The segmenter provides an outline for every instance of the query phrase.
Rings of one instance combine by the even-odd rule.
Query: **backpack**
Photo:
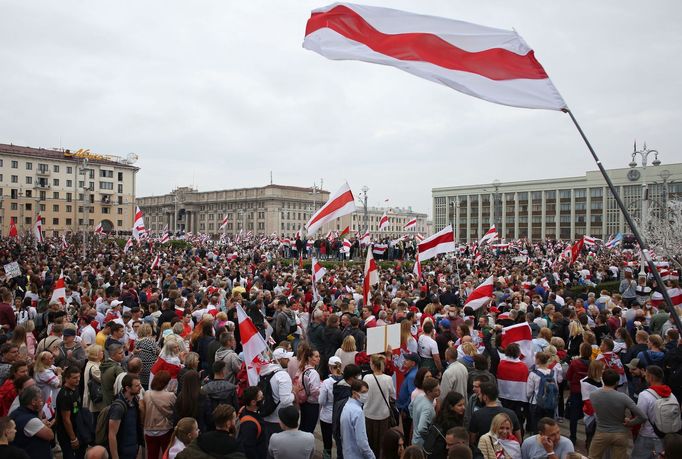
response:
[[[676,433],[682,430],[682,421],[679,403],[671,396],[665,397],[661,397],[653,389],[647,389],[647,392],[651,393],[656,399],[654,403],[654,419],[649,419],[654,431],[659,438],[663,438],[667,433]]]
[[[293,386],[296,399],[297,403],[300,405],[306,402],[309,394],[305,386],[305,375],[314,368],[309,368],[305,370],[299,375],[296,375]]]
[[[95,433],[95,445],[108,446],[108,433],[109,413],[111,408],[115,403],[123,407],[124,411],[123,419],[126,416],[128,408],[127,404],[123,400],[117,399],[112,402],[112,404],[104,407],[100,412],[97,418]]]
[[[297,330],[296,318],[295,314],[292,311],[291,314],[286,314],[287,322],[287,324],[289,328],[288,334],[290,335],[294,334]]]
[[[538,370],[532,370],[540,379],[537,396],[535,400],[538,407],[544,410],[553,412],[556,408],[558,403],[558,387],[552,371],[547,376]]]
[[[97,382],[92,376],[92,366],[89,372],[88,387],[90,401],[93,403],[100,403],[103,399],[102,387],[101,383]]]
[[[275,412],[280,402],[275,402],[271,381],[274,374],[282,370],[277,370],[273,372],[266,375],[261,375],[258,385],[259,388],[263,394],[264,398],[262,408],[261,406],[260,411],[261,416],[265,417],[270,415]]]

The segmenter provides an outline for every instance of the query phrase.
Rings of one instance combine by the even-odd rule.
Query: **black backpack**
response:
[[[264,417],[271,415],[277,408],[280,402],[275,402],[274,396],[271,383],[271,380],[275,373],[283,370],[277,370],[265,375],[261,375],[259,380],[258,386],[264,396],[263,403],[259,411],[260,415]]]
[[[95,380],[92,376],[92,366],[89,372],[88,387],[90,401],[93,403],[98,403],[103,400],[102,385]]]

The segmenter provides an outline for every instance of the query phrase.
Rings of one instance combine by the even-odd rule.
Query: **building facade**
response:
[[[47,236],[92,229],[101,222],[106,232],[129,232],[132,226],[135,202],[135,181],[138,168],[133,165],[136,156],[132,155],[125,159],[114,156],[93,154],[85,150],[44,149],[0,144],[0,186],[2,190],[0,197],[0,230],[4,237],[8,234],[11,222],[14,222],[20,234],[29,231],[39,213],[43,221],[43,230]]]
[[[160,233],[166,225],[171,232],[183,232],[236,235],[240,230],[251,231],[255,234],[276,234],[293,235],[305,225],[315,209],[328,200],[330,192],[311,188],[277,185],[272,184],[262,187],[200,192],[192,188],[180,187],[165,195],[139,198],[137,203],[145,214],[145,226],[153,232]],[[226,215],[228,220],[225,230],[220,229],[222,221]]]
[[[364,208],[358,204],[356,212],[347,215],[340,218],[323,228],[326,231],[341,231],[349,226],[352,233],[358,232],[363,233],[366,226],[374,240],[388,237],[393,239],[401,236],[405,234],[414,234],[419,233],[425,236],[430,235],[427,218],[427,214],[415,212],[410,208],[400,208],[394,207],[390,208],[372,207],[368,207],[367,212],[367,224],[365,224],[365,219]],[[379,231],[379,222],[386,211],[389,219],[389,224],[383,230]],[[407,230],[404,229],[405,224],[416,217],[417,224],[415,228]]]
[[[604,239],[619,232],[630,232],[624,218],[602,176],[599,171],[588,171],[585,176],[553,179],[435,188],[432,191],[435,230],[437,231],[450,224],[454,226],[456,241],[467,242],[478,240],[494,222],[501,237],[510,240],[524,238],[536,241],[547,238],[569,240],[580,238],[584,235]],[[632,216],[640,219],[644,195],[649,197],[646,206],[658,215],[662,214],[669,200],[682,200],[682,163],[655,166],[614,169],[607,171]]]

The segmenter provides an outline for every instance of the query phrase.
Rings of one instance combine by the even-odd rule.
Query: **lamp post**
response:
[[[662,179],[663,183],[662,193],[663,203],[661,214],[661,218],[665,221],[667,221],[667,211],[668,189],[668,180],[672,174],[668,169],[664,169],[659,173],[659,177]]]
[[[491,226],[496,224],[496,228],[499,232],[499,228],[497,226],[497,205],[499,197],[500,180],[495,179],[492,183],[494,189],[492,205],[491,212]]]
[[[642,187],[641,222],[640,224],[646,233],[648,222],[648,190],[646,174],[648,159],[650,154],[654,154],[654,159],[651,164],[656,167],[662,163],[658,158],[658,151],[647,148],[646,143],[643,144],[642,150],[637,150],[636,140],[635,142],[631,161],[629,164],[630,168],[635,169],[638,165],[636,158],[638,154],[641,158],[641,165],[643,169],[642,174]],[[646,261],[644,258],[644,254],[642,252],[642,258],[640,275],[645,275],[645,267]]]
[[[367,192],[369,191],[369,187],[365,185],[363,185],[361,189],[362,193],[361,198],[361,202],[363,206],[364,210],[364,228],[366,234],[368,230],[368,199]]]

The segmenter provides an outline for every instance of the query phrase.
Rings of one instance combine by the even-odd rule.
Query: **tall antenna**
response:
[[[273,174],[271,170],[270,172],[270,185],[274,184],[273,183]]]

